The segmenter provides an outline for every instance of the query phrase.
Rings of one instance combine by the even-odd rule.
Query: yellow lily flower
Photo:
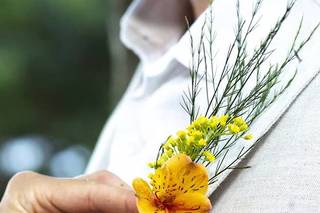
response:
[[[187,212],[194,213],[206,213],[210,211],[211,207],[210,201],[206,196],[208,188],[208,173],[206,169],[203,165],[194,163],[189,156],[182,154],[178,154],[170,159],[161,167],[157,169],[155,173],[151,178],[151,183],[152,189],[147,182],[140,178],[136,178],[133,182],[133,187],[136,193],[137,199],[137,206],[140,213],[183,213]]]

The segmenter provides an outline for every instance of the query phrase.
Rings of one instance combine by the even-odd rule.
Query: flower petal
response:
[[[134,189],[137,196],[137,207],[139,211],[139,213],[164,213],[166,212],[156,207],[153,197],[154,199],[154,196],[152,192],[150,187],[147,182],[140,178],[135,178],[137,179],[134,179],[132,184]]]
[[[182,194],[176,197],[172,204],[173,208],[170,212],[179,213],[191,212],[196,213],[206,213],[210,211],[212,207],[210,201],[204,194],[198,193],[185,193],[187,194]]]
[[[150,187],[146,181],[145,181],[141,178],[137,178],[133,180],[132,185],[136,194],[138,198],[150,200],[152,200],[153,195]]]
[[[194,163],[189,156],[188,156],[184,154],[180,154],[170,159],[166,165],[167,169],[170,170],[173,177],[174,182],[178,184],[178,190],[182,193],[192,192],[196,192],[204,194],[206,194],[206,193],[208,189],[208,174],[207,170],[203,165]]]
[[[148,200],[144,199],[138,199],[137,204],[137,206],[139,213],[166,213],[166,211],[164,210],[162,210],[156,207],[153,203]]]
[[[151,183],[155,194],[162,202],[169,203],[173,201],[178,195],[188,193],[195,193],[206,194],[208,187],[208,173],[205,167],[202,165],[194,163],[187,155],[183,154],[178,154],[166,162],[161,168],[157,170],[153,178]]]

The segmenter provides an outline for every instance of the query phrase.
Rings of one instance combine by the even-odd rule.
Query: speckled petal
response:
[[[185,193],[187,194],[182,194],[176,197],[172,204],[174,206],[171,212],[174,213],[185,213],[189,212],[196,213],[206,213],[210,211],[212,207],[209,199],[204,195],[200,193]]]

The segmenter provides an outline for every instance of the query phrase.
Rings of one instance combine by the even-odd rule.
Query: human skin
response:
[[[42,175],[32,172],[25,172],[19,173],[12,178],[9,182],[5,193],[0,204],[0,213],[7,213],[75,213],[137,213],[136,204],[136,198],[131,188],[116,176],[109,172],[105,171],[101,171],[93,174],[70,179],[60,179]]]

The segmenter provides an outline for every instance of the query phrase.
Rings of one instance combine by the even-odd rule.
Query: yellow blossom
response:
[[[165,154],[167,153],[163,153],[160,157],[159,161],[160,160],[164,161],[163,162],[162,164],[168,160],[170,158]]]
[[[160,162],[157,162],[156,167],[157,168],[164,163],[173,156],[179,153],[184,153],[191,157],[192,160],[194,160],[201,156],[202,149],[211,141],[219,139],[220,137],[234,135],[243,132],[247,131],[249,127],[245,120],[241,116],[236,117],[226,114],[218,117],[214,115],[209,118],[204,116],[200,116],[184,129],[180,130],[174,135],[168,137],[166,143],[162,146],[163,155],[159,157]]]
[[[181,130],[182,131],[178,131],[177,134],[178,137],[183,140],[184,139],[186,139],[184,138],[188,135],[187,134],[185,131]]]
[[[175,146],[177,143],[176,139],[172,136],[170,136],[167,140],[168,145]]]
[[[170,158],[173,156],[173,151],[171,148],[169,151],[168,149],[165,153],[166,157],[167,155],[169,159]]]
[[[247,124],[245,123],[240,126],[238,127],[240,127],[240,131],[247,131],[249,128]]]
[[[156,164],[155,162],[151,162],[147,164],[149,166],[147,167],[154,168],[155,168]]]
[[[188,140],[186,141],[188,145],[190,145],[194,143],[195,141],[195,137],[194,136],[190,136],[186,139]]]
[[[239,127],[240,131],[238,132],[243,132],[248,130],[249,126],[248,128],[248,125],[245,120],[241,117],[237,117],[232,120],[232,124],[233,124]]]
[[[201,124],[200,124],[199,120],[195,120],[191,125],[191,128],[198,129],[202,128],[201,127]]]
[[[205,158],[205,160],[210,161],[208,162],[213,162],[217,159],[216,158],[212,152],[211,154],[211,152],[207,150],[203,152],[203,154]]]
[[[187,128],[187,130],[191,131],[198,130],[203,131],[207,131],[210,122],[208,118],[204,116],[199,116],[196,120],[191,123],[193,124],[190,124]]]
[[[209,124],[210,127],[214,129],[218,126],[219,122],[219,118],[215,116],[211,116],[213,117],[210,117]]]
[[[223,127],[227,126],[226,125],[226,123],[229,117],[228,115],[224,115],[220,116],[219,120],[219,124]]]
[[[233,119],[233,123],[238,126],[240,127],[241,126],[244,124],[246,124],[246,123],[242,117],[237,117]]]
[[[201,131],[197,130],[193,131],[189,134],[192,136],[197,140],[201,139],[203,137],[203,133]]]
[[[166,161],[162,158],[160,158],[156,163],[156,167],[161,167],[165,162]]]
[[[204,116],[198,116],[200,117],[196,120],[198,121],[200,125],[204,125],[208,124],[208,118]]]
[[[167,142],[167,143],[164,144],[163,147],[165,150],[171,150],[172,148],[171,149],[171,144]]]
[[[243,138],[246,140],[250,140],[253,139],[253,135],[251,134],[247,134],[249,135],[245,135]]]
[[[206,146],[207,145],[207,141],[204,139],[200,139],[198,143],[200,147],[201,146]]]
[[[176,213],[180,212],[201,213],[207,213],[212,209],[210,201],[206,196],[208,188],[208,173],[206,169],[203,165],[194,163],[186,154],[180,154],[175,156],[165,163],[161,168],[157,169],[151,180],[151,187],[147,182],[140,178],[138,178],[133,181],[133,185],[137,198],[137,206],[140,213],[149,213],[153,212],[164,213]]]
[[[232,134],[236,134],[240,132],[241,131],[239,127],[237,125],[233,124],[228,124],[228,128],[229,130]]]

